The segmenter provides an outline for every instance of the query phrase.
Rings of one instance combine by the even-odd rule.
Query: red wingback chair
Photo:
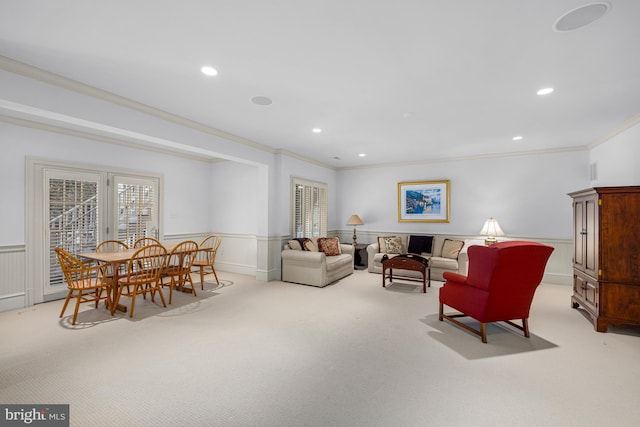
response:
[[[486,334],[486,323],[504,321],[523,331],[525,336],[529,338],[528,320],[530,308],[536,288],[541,282],[547,261],[553,251],[552,247],[538,243],[523,241],[508,241],[494,244],[490,246],[469,246],[468,251],[468,276],[447,272],[442,275],[446,281],[439,294],[439,321],[446,319],[480,336],[483,343],[487,343]],[[455,319],[464,316],[469,316],[481,322],[479,331]],[[455,314],[443,314],[444,304],[460,312]],[[521,319],[523,327],[510,321],[514,319]]]

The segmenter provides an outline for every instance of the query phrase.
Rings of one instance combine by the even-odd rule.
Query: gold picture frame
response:
[[[427,222],[448,223],[450,220],[450,180],[438,180],[436,181],[402,182],[398,183],[398,222]]]

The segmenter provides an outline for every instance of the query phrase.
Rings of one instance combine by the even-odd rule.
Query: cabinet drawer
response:
[[[578,272],[574,272],[574,295],[580,299],[584,307],[596,314],[598,313],[599,303],[599,283],[594,279]]]

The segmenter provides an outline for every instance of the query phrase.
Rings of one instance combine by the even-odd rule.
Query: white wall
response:
[[[162,175],[165,189],[162,201],[164,215],[163,232],[167,234],[201,232],[209,230],[209,219],[210,215],[207,197],[201,197],[210,185],[209,163],[111,144],[103,143],[67,135],[28,128],[0,122],[0,144],[2,155],[0,159],[0,178],[4,182],[12,184],[3,190],[2,198],[13,201],[11,209],[0,210],[0,245],[25,244],[25,164],[27,156],[84,165],[95,165],[115,171],[131,171]]]
[[[251,234],[255,235],[259,233],[258,226],[258,218],[265,215],[265,207],[258,202],[258,192],[262,190],[256,184],[258,180],[258,167],[229,161],[212,163],[207,191],[202,193],[202,197],[208,199],[210,215],[209,222],[209,229],[216,232]]]
[[[633,127],[619,134],[613,138],[599,145],[591,150],[590,155],[590,162],[595,168],[595,173],[590,186],[619,186],[640,185],[640,167],[638,159],[640,159],[640,123]]]
[[[455,235],[477,235],[487,217],[496,217],[507,236],[517,237],[568,239],[572,237],[572,218],[571,201],[567,193],[589,186],[587,151],[570,152],[463,160],[413,165],[381,167],[365,169],[343,170],[338,172],[339,193],[338,200],[339,209],[338,216],[344,223],[351,214],[358,213],[366,225],[357,227],[364,233],[380,231],[413,232]],[[398,223],[397,183],[407,181],[425,181],[450,179],[451,214],[449,223]]]

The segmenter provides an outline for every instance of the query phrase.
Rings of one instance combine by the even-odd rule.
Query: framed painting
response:
[[[398,222],[449,222],[450,212],[450,184],[449,180],[440,180],[438,181],[406,182],[398,182]]]

